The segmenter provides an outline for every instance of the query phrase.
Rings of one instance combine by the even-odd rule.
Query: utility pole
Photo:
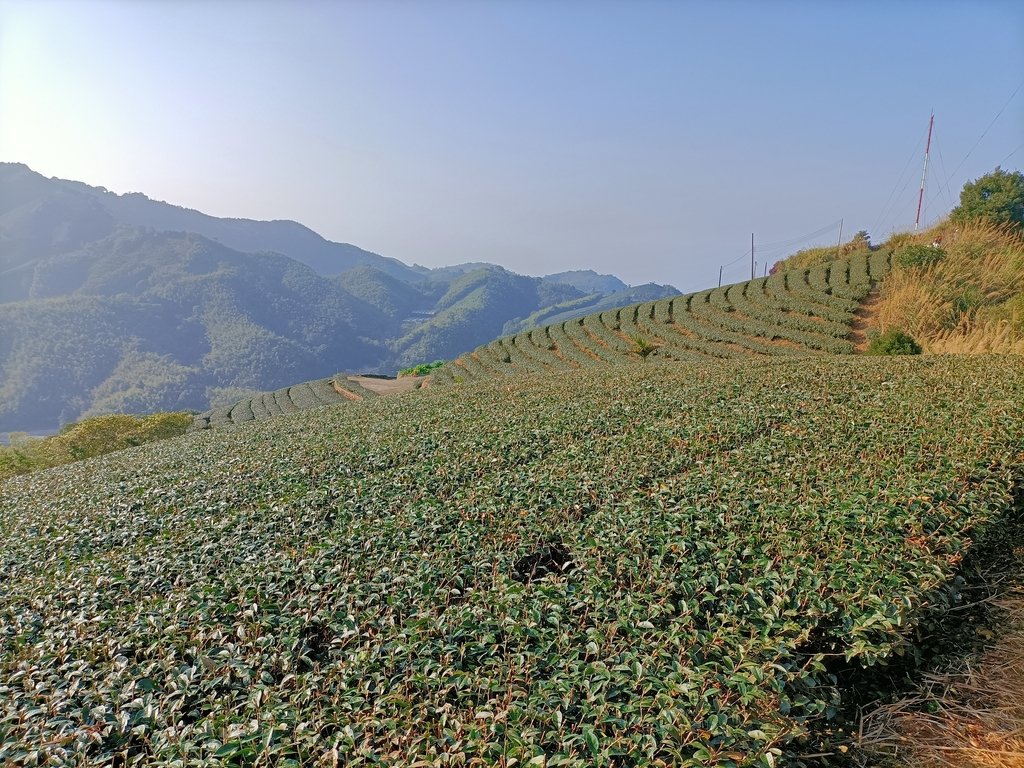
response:
[[[754,232],[751,235],[751,279],[752,281],[755,277],[754,249]]]
[[[842,235],[844,220],[845,219],[841,218],[839,229],[839,236],[837,244],[837,248],[842,246]]]
[[[930,117],[928,135],[926,146],[921,183],[919,193],[919,198],[917,208],[914,231],[917,232],[919,227],[922,204],[926,180],[933,126],[934,118],[934,112]]]
[[[720,289],[722,282],[722,277],[723,267],[721,266],[720,265],[718,282],[718,286]]]

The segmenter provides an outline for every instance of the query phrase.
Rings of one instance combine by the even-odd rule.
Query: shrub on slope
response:
[[[872,355],[914,355],[921,354],[922,349],[911,336],[896,328],[889,328],[883,333],[872,339],[865,354]]]

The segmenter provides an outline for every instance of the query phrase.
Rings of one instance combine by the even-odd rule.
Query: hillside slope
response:
[[[926,353],[1024,353],[1024,228],[981,219],[969,220],[946,220],[918,233],[895,233],[878,249],[892,254],[893,272],[874,299],[868,331],[884,332],[892,327],[908,333],[918,341]],[[871,253],[865,232],[839,247],[814,248],[798,252],[776,264],[773,271],[816,268],[829,261]]]
[[[830,721],[849,692],[830,675],[908,651],[918,628],[958,600],[954,581],[961,556],[999,527],[1024,479],[1024,363],[1019,359],[830,357],[657,365],[606,365],[569,378],[555,371],[299,413],[236,430],[207,431],[3,482],[0,500],[0,762],[15,766],[44,762],[169,766],[186,759],[217,766],[274,763],[369,765],[431,763],[549,765],[802,766],[801,754],[837,751],[848,742]]]
[[[171,232],[190,232],[242,252],[275,252],[297,260],[323,275],[334,275],[358,266],[370,266],[404,280],[418,280],[428,271],[366,251],[350,244],[330,242],[298,222],[218,218],[190,209],[151,199],[140,193],[118,194],[76,181],[46,178],[22,164],[0,162],[0,241],[5,258],[0,259],[0,274],[10,267],[78,248],[110,234],[119,227],[140,228]],[[62,226],[63,221],[71,221],[71,226]]]
[[[849,339],[856,309],[874,284],[885,277],[892,266],[889,252],[861,253],[847,260],[826,262],[812,268],[784,271],[766,277],[684,296],[637,304],[552,324],[496,340],[458,358],[432,375],[433,385],[530,372],[582,369],[635,357],[644,346],[653,357],[678,361],[716,361],[755,356],[777,357],[851,353],[855,350]]]
[[[354,367],[373,367],[389,354],[384,347],[364,338],[359,330],[369,325],[388,326],[388,317],[298,262],[277,255],[244,254],[196,235],[120,229],[83,249],[36,262],[29,288],[33,299],[0,304],[0,431],[28,428],[53,430],[84,415],[108,412],[144,413],[159,410],[204,409],[220,390],[279,387],[330,373],[330,360],[349,360]]]
[[[879,297],[878,324],[880,328],[897,327],[904,329],[919,339],[928,353],[1024,353],[1024,229],[979,222],[943,223],[917,236],[894,236],[891,240],[897,265],[906,262],[883,287]],[[922,252],[931,258],[920,259]]]
[[[583,271],[544,278],[517,275],[494,265],[466,263],[434,270],[410,266],[348,245],[330,242],[295,222],[222,219],[132,194],[119,195],[78,182],[45,178],[22,165],[0,163],[0,420],[0,431],[50,431],[86,416],[111,412],[143,413],[180,408],[202,410],[300,381],[324,378],[337,370],[389,374],[419,362],[455,357],[499,335],[502,328],[588,295],[592,301],[628,302],[628,288],[612,276]],[[677,294],[671,286],[645,286],[653,298]]]

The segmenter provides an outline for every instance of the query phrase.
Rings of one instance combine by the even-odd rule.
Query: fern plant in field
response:
[[[638,334],[631,337],[632,343],[632,347],[630,353],[641,358],[642,361],[646,362],[647,358],[655,353],[659,349],[660,345]]]

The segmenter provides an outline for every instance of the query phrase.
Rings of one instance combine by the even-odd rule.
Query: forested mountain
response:
[[[430,270],[420,267],[409,267],[396,259],[386,258],[349,244],[331,242],[295,221],[264,221],[213,217],[197,211],[153,200],[140,193],[118,194],[79,182],[46,178],[21,164],[0,163],[0,273],[10,265],[74,248],[108,234],[119,226],[152,228],[156,230],[190,232],[201,235],[243,252],[270,251],[288,256],[309,266],[322,275],[334,275],[360,265],[369,265],[405,280],[416,280]]]
[[[0,164],[0,430],[51,430],[85,415],[207,407],[242,395],[345,371],[387,373],[424,360],[453,358],[501,335],[510,324],[518,328],[567,313],[585,314],[597,306],[618,306],[633,301],[678,293],[672,286],[627,287],[613,276],[581,271],[541,278],[518,275],[495,265],[472,262],[433,270],[410,266],[345,244],[332,243],[297,223],[219,219],[133,194],[119,195],[77,182],[46,178],[19,164]]]
[[[165,408],[201,408],[220,391],[286,385],[298,371],[319,376],[324,360],[351,360],[356,367],[374,367],[388,355],[381,342],[365,338],[359,329],[384,325],[382,313],[296,261],[278,255],[241,253],[194,234],[117,228],[114,233],[79,250],[38,261],[28,284],[28,300],[0,303],[0,371],[0,428],[48,428],[93,412],[142,412]]]

